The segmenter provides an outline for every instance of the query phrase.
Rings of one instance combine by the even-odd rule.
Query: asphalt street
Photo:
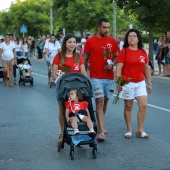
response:
[[[66,143],[64,148],[58,154],[57,145],[59,132],[58,113],[58,108],[54,93],[55,91],[55,87],[49,88],[47,84],[47,68],[44,60],[31,60],[34,74],[34,85],[33,87],[28,84],[24,87],[17,84],[13,87],[3,86],[2,79],[0,79],[0,170],[68,170],[72,169],[77,170],[158,170],[170,170],[170,114],[170,78],[152,77],[153,91],[148,97],[148,105],[147,114],[144,126],[144,130],[149,134],[150,138],[146,139],[136,138],[135,136],[137,120],[136,122],[137,104],[138,103],[134,102],[133,114],[133,137],[130,139],[125,139],[124,136],[126,129],[123,114],[123,100],[120,100],[119,106],[112,104],[112,100],[109,101],[107,112],[105,118],[105,129],[109,130],[106,136],[107,141],[98,143],[98,149],[97,158],[93,160],[92,149],[88,146],[81,146],[75,147],[75,159],[70,161],[69,151],[69,147]]]

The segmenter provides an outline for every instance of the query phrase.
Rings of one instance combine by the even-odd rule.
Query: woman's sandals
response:
[[[142,132],[136,132],[136,137],[144,138],[145,139],[149,138],[149,136],[144,132],[140,133]]]
[[[130,139],[132,136],[132,132],[129,132],[125,133],[125,138]]]
[[[139,137],[145,139],[149,138],[149,136],[144,132],[140,133],[142,132],[136,132],[136,137]],[[125,138],[130,139],[132,136],[132,132],[129,132],[125,133]]]

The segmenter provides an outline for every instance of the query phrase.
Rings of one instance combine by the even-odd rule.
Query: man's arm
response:
[[[90,53],[86,52],[84,52],[84,57],[83,55],[84,59],[84,64],[87,71],[88,68],[88,62],[90,55]]]

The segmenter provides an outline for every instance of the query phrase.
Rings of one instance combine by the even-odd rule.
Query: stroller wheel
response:
[[[74,150],[70,150],[70,155],[72,161],[74,158]]]
[[[30,83],[33,87],[33,81],[32,81]]]
[[[58,142],[58,152],[60,152],[62,143],[60,142]]]
[[[97,148],[95,147],[94,146],[92,151],[93,155],[93,158],[96,159],[97,155]]]
[[[74,144],[71,144],[70,147],[70,155],[72,161],[74,158]]]

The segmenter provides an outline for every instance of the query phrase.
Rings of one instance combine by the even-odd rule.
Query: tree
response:
[[[169,15],[168,15],[170,7],[170,1],[168,0],[134,0],[116,0],[117,4],[120,8],[124,10],[124,11],[129,17],[131,16],[135,16],[140,26],[142,27],[147,31],[149,31],[149,57],[152,62],[153,60],[153,32],[160,31],[164,32],[168,27],[170,24]]]
[[[81,32],[81,36],[82,38],[84,32],[89,31],[96,33],[97,31],[97,22],[99,18],[104,17],[108,18],[110,22],[110,30],[113,30],[113,2],[112,4],[107,0],[100,0],[96,1],[86,0],[54,0],[54,9],[58,9],[56,11],[56,16],[59,16],[62,27],[66,28],[67,32],[79,31]],[[123,14],[122,10],[118,9],[117,11],[118,15],[117,20],[118,25],[117,23],[118,32],[121,33],[122,31],[123,30],[128,28],[129,22],[127,19],[127,17]]]
[[[49,33],[50,27],[50,16],[49,18],[50,10],[50,1],[48,0],[35,0],[26,0],[22,2],[20,0],[16,0],[18,1],[14,4],[12,4],[8,12],[4,11],[0,13],[0,23],[2,26],[3,31],[5,31],[13,33],[19,33],[19,29],[22,24],[23,26],[23,24],[28,26],[28,33],[31,35],[36,36],[34,35],[39,35],[42,33]]]

